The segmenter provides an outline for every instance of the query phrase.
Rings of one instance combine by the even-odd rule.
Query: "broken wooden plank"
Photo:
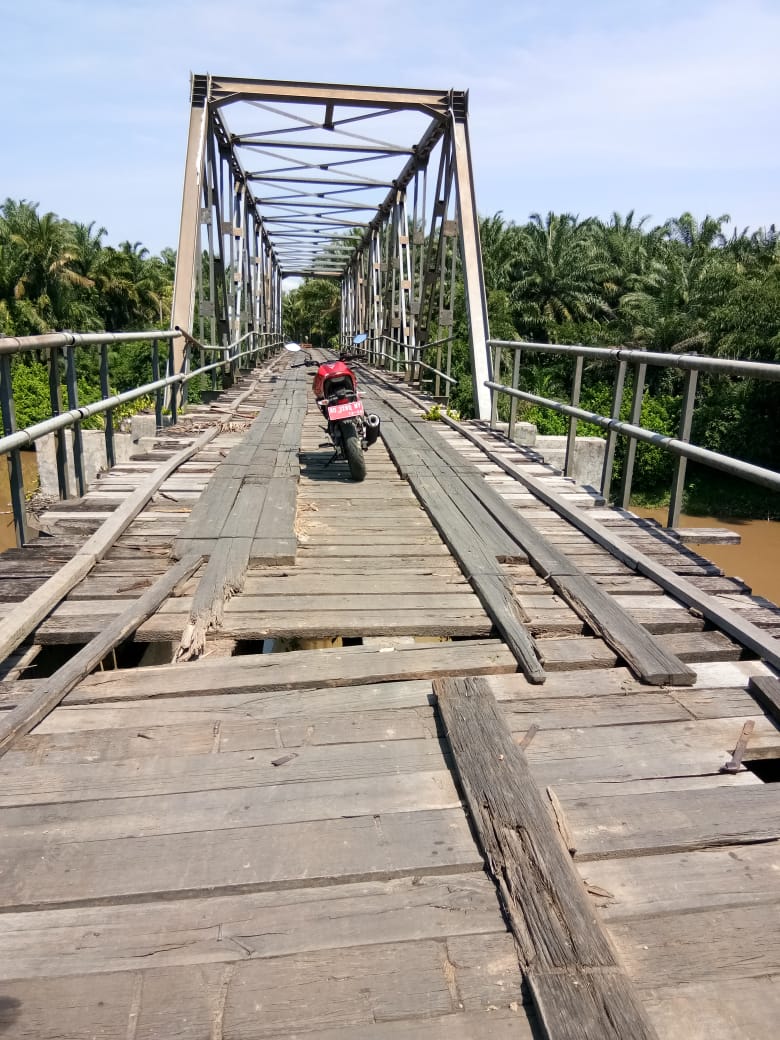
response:
[[[136,601],[130,604],[121,615],[48,679],[44,680],[32,696],[0,718],[0,757],[10,747],[17,736],[27,733],[94,669],[105,656],[137,629],[142,622],[150,616],[179,583],[197,570],[203,559],[199,556],[188,556],[173,567]]]

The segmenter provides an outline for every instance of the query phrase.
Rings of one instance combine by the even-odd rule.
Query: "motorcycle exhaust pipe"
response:
[[[380,434],[380,419],[375,413],[367,413],[364,418],[365,438],[367,448],[376,442]]]

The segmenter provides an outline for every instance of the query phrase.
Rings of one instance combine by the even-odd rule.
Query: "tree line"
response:
[[[176,251],[167,248],[154,257],[140,242],[124,241],[117,248],[104,243],[108,231],[94,222],[87,224],[70,221],[49,212],[41,214],[37,203],[7,199],[0,207],[0,336],[28,336],[54,331],[116,332],[168,327],[170,316]],[[50,413],[48,375],[45,364],[33,354],[13,359],[13,377],[17,424],[21,427],[42,420]],[[152,380],[148,342],[110,348],[109,366],[113,391],[124,391]],[[80,403],[88,403],[100,398],[98,351],[77,351],[77,363]]]

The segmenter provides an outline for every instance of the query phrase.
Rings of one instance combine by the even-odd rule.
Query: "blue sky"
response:
[[[120,0],[35,0],[26,4],[6,2],[3,17],[0,124],[0,197],[26,198],[62,216],[106,226],[109,242],[140,241],[154,252],[176,244],[188,114],[190,72],[261,78],[470,90],[470,124],[479,212],[522,222],[531,212],[552,210],[605,217],[632,209],[658,223],[687,209],[697,216],[730,214],[738,227],[780,224],[780,128],[779,0],[625,0],[493,0],[368,0]]]

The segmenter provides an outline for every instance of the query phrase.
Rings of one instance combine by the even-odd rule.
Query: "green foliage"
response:
[[[780,361],[780,238],[774,227],[751,234],[746,230],[726,239],[723,229],[727,216],[695,218],[688,212],[652,229],[632,212],[623,217],[615,212],[609,221],[581,220],[570,214],[533,214],[526,225],[517,226],[498,216],[483,219],[480,225],[491,332],[494,338],[641,347],[657,351],[691,352],[768,361]],[[701,376],[692,436],[694,443],[780,470],[780,394],[776,383]],[[649,368],[640,424],[669,436],[677,436],[683,378],[677,370]],[[558,357],[525,352],[519,386],[532,393],[566,402],[569,398],[572,362]],[[655,446],[638,444],[633,485],[641,496],[661,495],[668,486],[674,459]],[[604,414],[610,414],[613,368],[587,365],[580,406]],[[567,430],[568,418],[546,409],[520,402],[517,418],[536,423],[541,434],[560,434]],[[469,410],[470,380],[460,371],[455,396]],[[511,380],[511,351],[503,352],[501,381]],[[604,436],[604,431],[581,421],[578,433]],[[627,442],[620,437],[617,451],[618,479]],[[631,401],[626,390],[620,416],[627,419]],[[509,400],[499,401],[499,417],[508,418]],[[462,312],[461,340],[467,360],[465,316]],[[508,327],[506,300],[512,305]]]
[[[7,199],[0,207],[0,335],[20,336],[73,329],[80,332],[136,330],[166,326],[170,315],[175,257],[173,250],[164,250],[160,257],[153,257],[138,243],[123,242],[118,249],[103,244],[107,229],[63,220],[52,213],[40,214],[36,203]],[[23,428],[50,417],[48,368],[29,354],[14,360],[12,375],[17,426]],[[152,381],[150,343],[144,342],[113,346],[108,350],[112,393],[123,392]],[[79,405],[100,400],[99,350],[78,350],[76,358]],[[148,405],[135,402],[114,411],[114,422]],[[103,428],[105,418],[100,414],[84,421],[85,428]],[[160,365],[163,372],[167,356],[167,345],[160,343]],[[68,396],[62,388],[63,408]]]
[[[18,429],[22,429],[47,419],[51,413],[49,394],[48,369],[46,365],[25,359],[26,363],[15,361],[12,366],[12,381],[16,423]]]
[[[340,324],[340,287],[337,282],[324,279],[307,279],[301,285],[286,294],[283,303],[283,312],[284,334],[287,339],[297,342],[307,342],[317,347],[338,347]]]
[[[422,419],[428,421],[440,421],[444,415],[456,421],[460,421],[460,413],[455,409],[436,404],[422,414]]]

